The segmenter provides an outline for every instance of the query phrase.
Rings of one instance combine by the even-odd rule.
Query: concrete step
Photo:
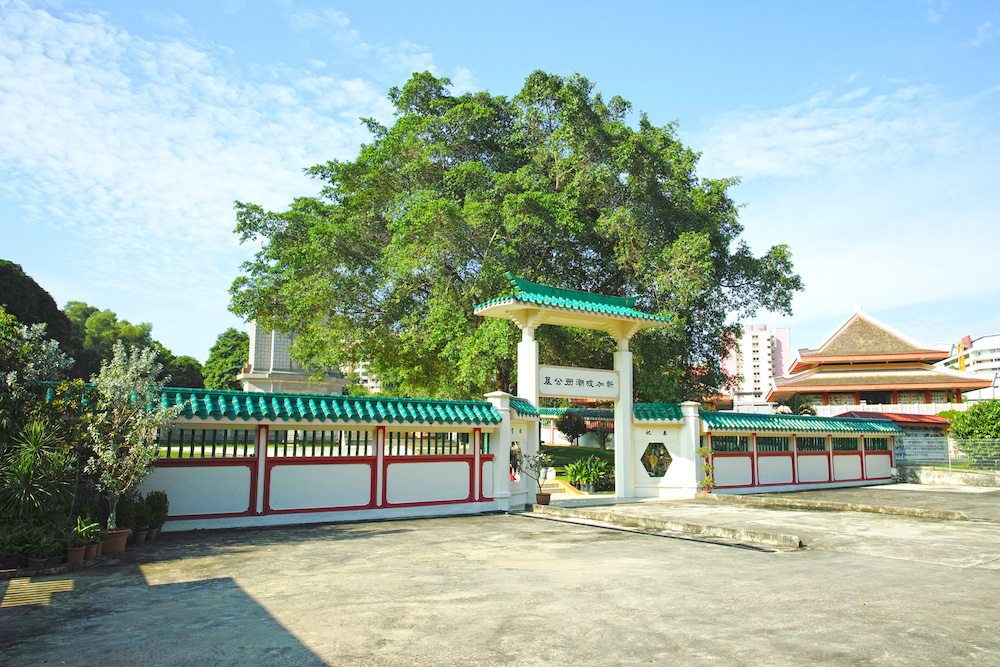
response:
[[[544,480],[542,487],[542,492],[547,493],[568,493],[572,494],[583,495],[583,492],[576,488],[561,480]]]
[[[604,507],[560,507],[551,505],[543,506],[535,504],[528,515],[575,522],[589,521],[634,528],[665,531],[684,534],[727,539],[788,548],[801,548],[803,544],[799,536],[698,523],[674,521],[666,517],[633,516]]]

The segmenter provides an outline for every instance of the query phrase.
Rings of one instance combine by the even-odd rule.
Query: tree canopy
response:
[[[729,190],[738,180],[697,178],[698,154],[678,141],[673,123],[657,127],[642,113],[635,128],[628,124],[631,105],[617,95],[606,101],[583,76],[562,77],[538,71],[528,77],[521,92],[512,98],[482,92],[451,96],[448,80],[424,72],[389,93],[397,115],[391,127],[363,118],[374,139],[351,161],[331,161],[306,170],[323,184],[318,196],[297,198],[286,211],[273,212],[251,203],[237,202],[237,232],[243,242],[261,241],[262,247],[231,288],[233,312],[277,330],[298,333],[293,354],[311,368],[331,368],[364,358],[377,374],[394,376],[402,393],[471,398],[493,389],[513,390],[515,379],[515,346],[519,335],[513,323],[474,316],[473,306],[508,291],[505,270],[534,282],[609,295],[638,297],[637,308],[672,317],[671,327],[639,333],[634,340],[636,398],[664,401],[703,397],[727,382],[720,363],[738,330],[738,320],[761,308],[790,313],[792,293],[802,288],[786,246],[776,246],[757,258],[739,237],[742,230]],[[607,334],[543,326],[536,332],[542,363],[609,368],[613,345]]]
[[[993,399],[974,403],[964,412],[953,412],[948,415],[951,432],[955,438],[970,439],[1000,439],[1000,400]]]
[[[204,366],[204,384],[207,389],[222,390],[238,390],[242,388],[241,383],[236,379],[249,359],[249,337],[247,333],[239,331],[234,328],[229,328],[219,335],[210,350],[209,356]]]
[[[133,324],[127,320],[119,320],[116,313],[108,309],[102,310],[79,301],[68,301],[63,311],[71,324],[73,335],[77,338],[80,351],[76,360],[75,375],[88,379],[100,370],[102,362],[109,361],[113,358],[113,350],[116,343],[120,342],[127,348],[150,348],[155,350],[164,377],[169,376],[168,387],[204,388],[201,363],[187,355],[175,357],[172,352],[152,337],[152,323]]]
[[[30,327],[36,324],[45,324],[47,336],[58,341],[63,351],[71,357],[76,357],[80,351],[78,336],[74,336],[71,323],[66,316],[58,307],[53,297],[32,278],[25,273],[20,265],[0,258],[0,303],[10,315],[14,316],[21,323]]]

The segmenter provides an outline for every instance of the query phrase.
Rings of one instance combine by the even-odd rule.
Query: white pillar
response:
[[[538,379],[539,349],[538,344],[534,337],[535,329],[531,327],[524,327],[522,331],[522,338],[517,347],[517,396],[530,401],[533,406],[539,407]]]
[[[501,391],[487,393],[485,397],[501,415],[502,420],[497,430],[491,438],[491,452],[493,456],[493,498],[498,504],[497,509],[505,511],[510,509],[511,486],[510,476],[510,446],[511,440],[510,399],[511,395]]]
[[[680,491],[692,498],[699,487],[699,483],[704,477],[704,473],[701,469],[702,459],[698,457],[696,451],[700,446],[701,429],[700,412],[700,404],[693,401],[687,401],[680,404],[683,422],[679,445],[678,459],[672,463],[671,467],[683,467],[683,474]]]
[[[618,348],[614,356],[615,369],[619,377],[619,397],[615,404],[615,498],[635,498],[634,473],[634,461],[636,457],[632,451],[633,391],[633,356],[629,349],[627,338],[618,341]]]

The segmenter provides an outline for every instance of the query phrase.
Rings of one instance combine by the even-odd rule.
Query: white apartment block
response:
[[[734,391],[730,387],[727,391],[733,402],[733,410],[740,412],[771,412],[771,405],[766,399],[770,389],[774,384],[774,378],[785,376],[794,358],[794,352],[790,344],[790,330],[786,328],[778,328],[769,332],[767,325],[755,324],[745,326],[737,342],[736,348],[723,362],[723,368],[728,374],[737,376],[737,384]]]
[[[961,370],[975,374],[981,378],[992,382],[992,387],[969,392],[964,395],[967,400],[980,400],[991,399],[1000,397],[1000,334],[991,334],[973,338],[969,335],[961,341],[951,346],[948,357],[937,365],[957,370]]]

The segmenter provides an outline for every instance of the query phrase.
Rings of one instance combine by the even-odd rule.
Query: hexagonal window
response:
[[[650,477],[663,477],[672,462],[672,459],[666,447],[663,443],[650,443],[645,450],[641,459],[643,466]]]

